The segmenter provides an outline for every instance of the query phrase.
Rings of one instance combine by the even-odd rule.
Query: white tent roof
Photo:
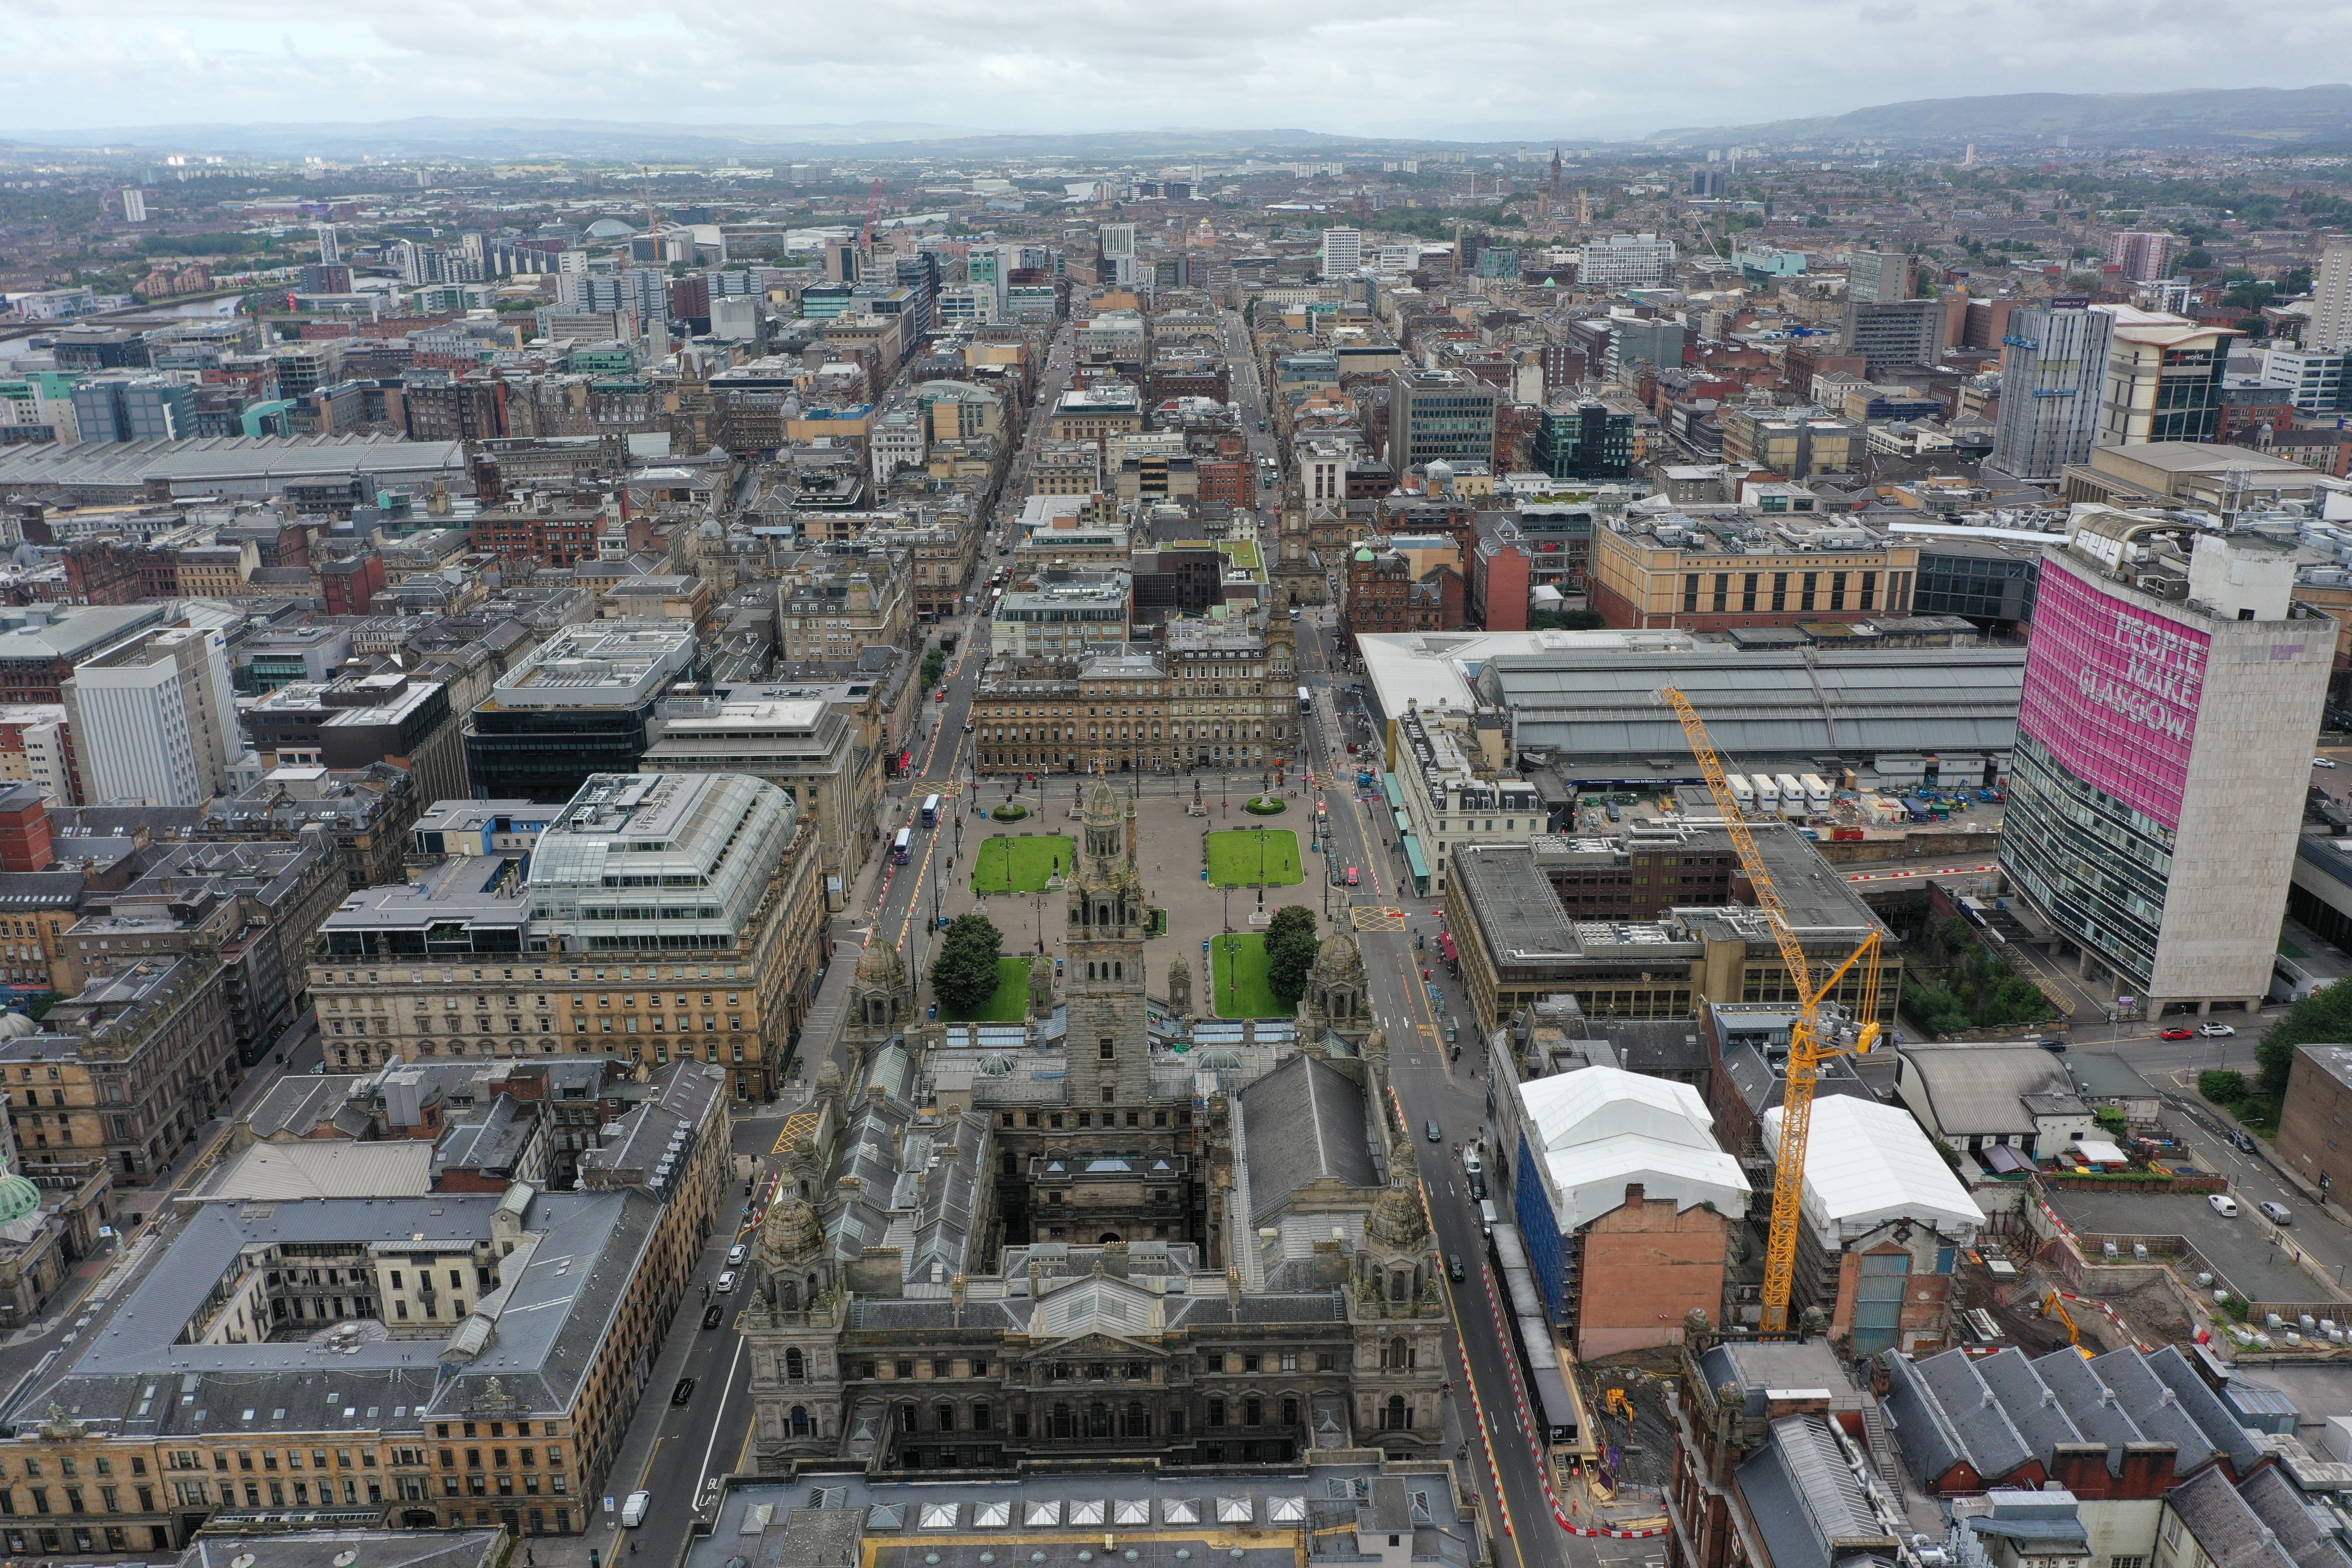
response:
[[[1963,1245],[1972,1242],[1984,1215],[1914,1119],[1905,1110],[1847,1095],[1828,1095],[1815,1100],[1807,1150],[1803,1212],[1816,1230],[1848,1237],[1864,1234],[1895,1218],[1911,1218]],[[1776,1107],[1765,1112],[1763,1139],[1777,1159],[1782,1112]]]
[[[1705,1103],[1690,1085],[1597,1067],[1525,1082],[1518,1087],[1531,1142],[1536,1144],[1559,1225],[1565,1233],[1623,1205],[1627,1184],[1641,1184],[1645,1202],[1673,1202],[1679,1211],[1705,1201],[1732,1218],[1745,1215],[1749,1188],[1736,1159],[1717,1143]]]

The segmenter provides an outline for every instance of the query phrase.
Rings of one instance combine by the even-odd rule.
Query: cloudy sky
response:
[[[1844,110],[1883,101],[2003,92],[2307,85],[2292,61],[2321,61],[2309,79],[2324,79],[2352,34],[2352,0],[2256,6],[2246,0],[1666,0],[1546,6],[1493,0],[1412,5],[1399,0],[1200,0],[1180,5],[1127,0],[866,0],[856,5],[752,5],[719,0],[380,0],[373,6],[321,5],[310,0],[0,0],[0,127],[47,130],[215,121],[367,121],[419,114],[786,124],[907,120],[1003,132],[1286,126],[1354,134],[1635,134],[1672,125],[1734,123]]]

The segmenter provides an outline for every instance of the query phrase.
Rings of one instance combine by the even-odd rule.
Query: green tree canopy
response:
[[[2337,1043],[2352,1040],[2352,985],[2331,985],[2306,995],[2268,1026],[2256,1047],[2258,1091],[2267,1099],[2284,1098],[2295,1047],[2307,1044]]]
[[[953,1011],[966,1014],[982,1007],[994,994],[999,984],[1003,936],[992,921],[974,912],[958,917],[948,929],[930,972],[931,985],[941,1005]]]
[[[1268,985],[1279,1002],[1295,1007],[1303,992],[1318,952],[1317,918],[1311,907],[1295,904],[1279,908],[1271,918],[1265,937],[1268,963]]]

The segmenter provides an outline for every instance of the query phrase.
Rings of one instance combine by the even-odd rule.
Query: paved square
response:
[[[1297,835],[1287,828],[1260,828],[1211,832],[1205,841],[1210,884],[1219,887],[1291,886],[1304,881]]]
[[[1220,778],[1211,773],[1202,780],[1202,816],[1192,815],[1195,787],[1191,777],[1145,779],[1137,798],[1139,868],[1147,894],[1166,914],[1167,931],[1145,944],[1149,994],[1165,999],[1170,963],[1181,955],[1191,972],[1193,1013],[1203,1017],[1225,1011],[1213,1001],[1211,940],[1227,931],[1254,935],[1261,930],[1259,892],[1246,883],[1256,876],[1255,824],[1240,804],[1259,787],[1258,773],[1234,774],[1221,804]],[[1062,892],[982,892],[973,888],[975,851],[995,858],[1007,851],[984,847],[993,837],[1034,845],[1076,829],[1074,810],[1082,781],[1056,776],[1042,793],[1033,785],[1014,796],[1035,814],[1020,825],[1034,837],[1005,836],[986,816],[973,813],[970,793],[957,803],[962,809],[942,818],[929,870],[941,880],[939,912],[948,919],[974,910],[988,916],[1003,931],[1006,954],[1032,955],[1041,950],[1059,957],[1067,906]],[[1324,884],[1324,856],[1306,853],[1291,827],[1271,829],[1267,870],[1272,876],[1277,842],[1286,842],[1294,858],[1305,859],[1303,882],[1265,889],[1263,908],[1267,915],[1286,904],[1301,904],[1318,913],[1318,937],[1356,927],[1350,903],[1389,903],[1370,876],[1356,889]],[[1248,846],[1247,876],[1238,887],[1217,887],[1203,879],[1206,836],[1231,832]],[[1317,793],[1309,789],[1290,800],[1284,820],[1312,823]],[[982,779],[977,803],[991,808],[1008,796],[1006,781]],[[923,965],[936,954],[936,936],[917,932]],[[929,887],[920,895],[918,926],[933,912]],[[1345,795],[1326,795],[1334,812],[1354,809]],[[1064,848],[1063,870],[1070,870],[1069,849]],[[1129,782],[1113,780],[1124,796]],[[933,1002],[926,984],[922,1002]]]

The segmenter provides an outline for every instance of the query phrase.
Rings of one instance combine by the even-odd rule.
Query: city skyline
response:
[[[922,107],[924,121],[984,133],[1137,130],[1172,126],[1299,124],[1332,133],[1511,138],[1533,135],[1643,136],[1668,129],[1843,112],[1912,95],[1867,84],[1916,82],[1916,11],[1906,5],[1848,6],[1815,0],[1762,14],[1690,0],[1599,15],[1457,11],[1440,30],[1400,5],[1313,16],[1281,6],[1226,7],[1182,16],[1034,5],[993,14],[977,35],[942,25],[937,11],[748,15],[688,0],[662,11],[593,4],[552,19],[509,0],[457,6],[438,1],[364,16],[327,15],[270,0],[235,0],[199,17],[135,0],[96,20],[10,0],[12,47],[0,88],[16,110],[5,133],[300,118],[305,107],[331,103],[339,119],[432,114],[578,115],[589,67],[600,106],[628,105],[627,118],[683,124],[840,125],[872,119],[889,93]],[[2035,8],[2001,1],[1938,39],[1939,81],[1976,93],[2141,91],[2275,86],[2276,61],[2340,35],[2341,5],[2264,19],[2262,50],[2213,48],[2214,33],[2139,28],[2111,6]],[[1793,102],[1787,84],[1810,73],[1829,37],[1837,37],[1841,71]]]

